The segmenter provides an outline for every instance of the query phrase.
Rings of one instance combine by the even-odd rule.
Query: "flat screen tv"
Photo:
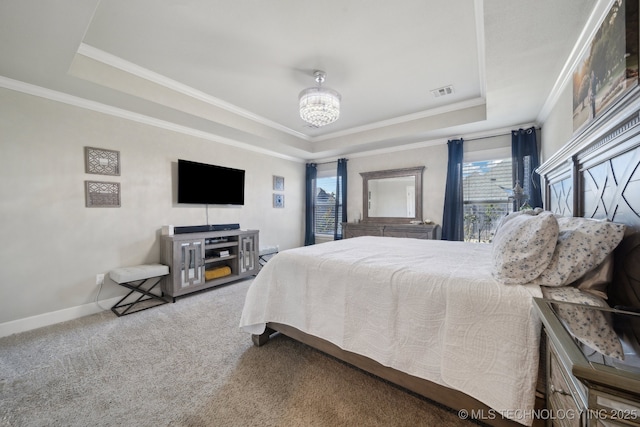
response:
[[[178,159],[178,192],[177,199],[178,203],[191,204],[236,205],[244,205],[245,170],[236,169]]]

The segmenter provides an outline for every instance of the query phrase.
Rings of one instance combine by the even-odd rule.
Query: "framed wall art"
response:
[[[639,0],[615,0],[606,17],[588,46],[573,73],[573,127],[574,133],[585,128],[612,106],[634,87],[638,85],[639,55],[638,51],[639,41],[639,21],[638,8]]]
[[[121,183],[95,181],[85,181],[85,193],[86,207],[121,207],[120,184]]]
[[[284,177],[278,176],[273,176],[273,190],[278,191],[284,191]]]
[[[120,155],[119,151],[108,150],[99,148],[89,147],[85,147],[85,173],[108,175],[120,176]]]
[[[284,208],[284,195],[282,194],[273,193],[273,207],[276,208]]]

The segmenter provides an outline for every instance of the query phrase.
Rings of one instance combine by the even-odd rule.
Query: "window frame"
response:
[[[499,222],[500,218],[513,211],[513,203],[509,203],[509,198],[505,195],[504,199],[497,199],[489,198],[485,201],[467,201],[464,189],[465,185],[463,177],[463,189],[464,241],[477,241],[486,243],[490,243],[495,233],[495,228]],[[503,160],[509,160],[510,182],[508,188],[512,188],[511,180],[513,182],[512,161],[511,148],[507,140],[498,146],[487,149],[469,151],[465,151],[463,158],[463,171],[467,164],[473,163]],[[489,220],[490,229],[482,230],[476,230],[475,225],[472,233],[469,232],[467,221],[467,206],[473,204],[482,205],[487,204],[487,209],[498,210],[498,217]],[[475,235],[477,233],[479,239],[473,240],[467,237],[472,234]],[[483,225],[488,223],[483,219],[478,219]],[[499,207],[504,204],[504,213]],[[484,231],[485,237],[481,237]]]
[[[324,170],[318,170],[314,184],[314,234],[317,242],[318,240],[325,241],[334,240],[334,236],[335,234],[332,229],[331,233],[318,233],[318,227],[317,229],[319,215],[318,208],[318,202],[317,197],[319,189],[318,182],[320,179],[331,178],[335,181],[335,186],[332,193],[335,197],[337,190],[337,181],[338,179],[337,174],[337,170],[333,169],[326,169]],[[335,207],[335,200],[332,206]],[[335,219],[335,213],[334,216]]]

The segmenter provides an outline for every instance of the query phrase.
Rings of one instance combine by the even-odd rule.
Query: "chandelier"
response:
[[[300,115],[303,120],[316,127],[320,127],[331,123],[339,119],[341,95],[333,89],[322,87],[326,76],[326,72],[317,70],[313,73],[318,86],[305,89],[299,94],[299,103]]]

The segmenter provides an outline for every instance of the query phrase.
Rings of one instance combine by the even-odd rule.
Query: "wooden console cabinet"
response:
[[[162,236],[161,245],[161,262],[170,267],[170,274],[163,279],[161,287],[164,294],[174,299],[179,296],[231,282],[258,273],[259,230],[237,230],[180,234],[168,236]]]
[[[362,222],[364,223],[342,223],[342,226],[344,238],[350,238],[362,236],[406,237],[411,238],[436,240],[440,238],[440,226],[436,224],[387,224]]]

